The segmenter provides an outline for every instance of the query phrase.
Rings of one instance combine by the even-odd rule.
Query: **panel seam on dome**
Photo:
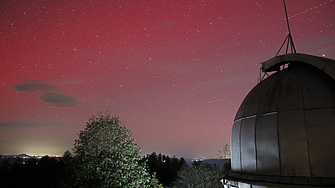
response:
[[[305,93],[304,93],[303,94],[303,98],[302,96],[303,104],[303,111],[302,109],[303,117],[303,126],[305,133],[305,134],[307,145],[308,158],[309,172],[310,177],[313,177],[311,162],[311,158],[310,154],[311,156],[310,150],[309,139],[307,130],[306,115],[305,110],[306,112],[305,103]],[[305,82],[303,82],[302,87],[302,91],[304,92],[304,89]]]
[[[240,118],[236,120],[234,120],[234,123],[242,120],[251,118],[259,116],[263,116],[276,114],[279,112],[277,111],[273,111],[275,112],[270,112],[257,115],[253,115],[245,117]]]
[[[280,147],[281,149],[280,141],[279,126],[279,113],[277,113],[276,122],[277,139],[278,153],[279,170],[280,177],[282,174],[282,164],[281,151]],[[277,110],[278,112],[278,108],[277,106]]]

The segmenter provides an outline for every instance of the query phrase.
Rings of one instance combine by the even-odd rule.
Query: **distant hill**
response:
[[[32,157],[26,154],[21,154],[19,155],[15,155],[18,157],[23,157],[21,158],[26,157]]]
[[[18,155],[0,155],[0,157],[15,157],[13,156],[18,157],[33,157],[26,154],[20,154]]]

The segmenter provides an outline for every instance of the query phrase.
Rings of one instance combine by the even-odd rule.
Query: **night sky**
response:
[[[0,154],[61,155],[67,150],[71,150],[78,133],[83,129],[90,116],[107,111],[119,117],[131,132],[142,150],[142,155],[154,152],[179,157],[191,158],[195,157],[210,158],[216,157],[217,151],[225,144],[229,143],[231,128],[236,111],[247,93],[257,84],[261,62],[273,58],[287,35],[287,29],[283,4],[282,0],[236,0],[232,1],[220,0],[115,0],[111,1],[85,0],[68,1],[62,0],[8,0],[0,2],[0,59],[1,63],[0,72]],[[288,0],[286,2],[293,39],[298,52],[335,59],[335,0]]]

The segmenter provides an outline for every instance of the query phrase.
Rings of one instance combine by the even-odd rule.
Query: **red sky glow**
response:
[[[67,150],[71,150],[78,133],[83,129],[90,116],[107,111],[119,117],[131,132],[142,150],[142,155],[153,152],[188,158],[198,157],[207,158],[215,158],[218,150],[225,144],[229,143],[231,128],[236,111],[246,95],[258,82],[260,63],[275,56],[287,34],[284,8],[281,0],[230,1],[218,0],[115,0],[111,1],[87,0],[66,1],[46,0],[9,0],[0,2],[0,66],[0,106],[0,154],[61,155]],[[286,2],[293,39],[298,52],[335,59],[335,2],[331,0],[290,0]]]

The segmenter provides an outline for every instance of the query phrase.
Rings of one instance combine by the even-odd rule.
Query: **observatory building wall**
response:
[[[231,136],[232,172],[235,173],[286,177],[335,178],[335,164],[334,160],[335,154],[335,74],[331,72],[335,69],[335,61],[333,60],[302,54],[296,56],[284,57],[279,57],[278,61],[270,66],[267,64],[269,70],[271,66],[276,66],[289,63],[288,68],[283,69],[273,74],[259,83],[251,90],[242,103],[235,117],[232,129]],[[326,65],[320,66],[320,62]],[[319,61],[314,63],[313,59]]]

